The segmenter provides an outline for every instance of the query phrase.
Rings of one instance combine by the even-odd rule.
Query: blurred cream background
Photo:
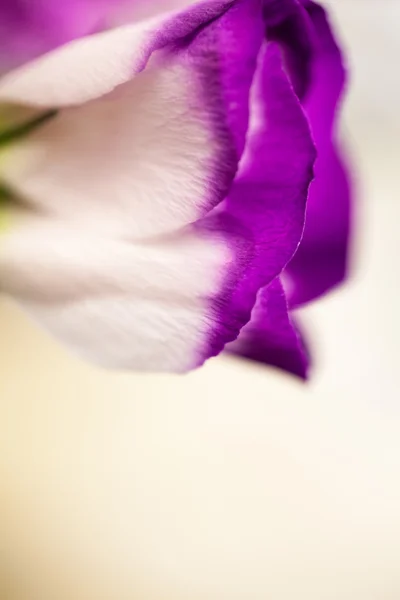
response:
[[[347,108],[347,135],[354,162],[358,164],[358,241],[355,247],[355,275],[347,287],[304,312],[319,359],[312,382],[306,387],[274,371],[227,359],[215,360],[202,370],[184,378],[107,374],[79,363],[30,324],[15,308],[2,301],[0,307],[0,600],[364,600],[398,600],[400,596],[400,397],[398,377],[400,318],[398,307],[400,292],[400,173],[400,98],[399,57],[400,0],[330,0],[353,62],[353,89]]]

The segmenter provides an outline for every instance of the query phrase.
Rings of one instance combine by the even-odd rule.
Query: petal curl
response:
[[[313,175],[315,152],[307,120],[296,95],[283,69],[280,51],[275,44],[267,44],[265,53],[261,55],[260,66],[253,90],[252,107],[252,118],[246,152],[242,160],[240,172],[219,218],[227,220],[226,228],[232,230],[232,247],[237,258],[234,264],[235,269],[227,275],[225,287],[214,304],[214,320],[218,325],[211,333],[208,355],[218,354],[226,343],[235,340],[241,329],[249,320],[259,289],[267,285],[282,271],[297,249],[303,230],[308,189]],[[236,230],[238,222],[242,230]],[[243,245],[243,239],[247,239],[247,245]]]
[[[248,97],[263,33],[259,0],[239,0],[235,3],[210,1],[163,20],[129,27],[92,37],[56,51],[0,87],[0,95],[16,98],[20,95],[29,104],[44,104],[63,108],[53,119],[7,150],[0,162],[0,176],[16,196],[22,198],[33,210],[107,234],[142,238],[175,230],[205,215],[225,197],[235,175],[244,144],[248,121]],[[65,106],[83,100],[89,100],[78,106]],[[64,92],[57,88],[58,81],[64,85]],[[88,54],[95,62],[87,62]],[[31,87],[34,80],[38,91]]]
[[[286,285],[291,306],[301,305],[321,295],[342,281],[347,275],[350,225],[351,193],[348,173],[336,140],[336,119],[339,109],[345,83],[346,72],[340,50],[335,40],[325,12],[320,6],[311,2],[304,2],[314,29],[314,59],[312,83],[304,102],[304,108],[309,119],[318,152],[318,156],[315,167],[315,178],[310,189],[304,235],[298,251],[286,270]]]
[[[229,352],[254,361],[270,365],[288,372],[303,379],[307,378],[309,367],[309,357],[306,347],[289,314],[287,301],[281,281],[278,277],[268,286],[262,289],[258,294],[257,301],[252,313],[250,322],[243,328],[238,339],[226,347]]]

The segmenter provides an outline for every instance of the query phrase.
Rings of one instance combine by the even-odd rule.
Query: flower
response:
[[[108,0],[59,3],[36,0],[28,5],[10,0],[1,4],[0,16],[7,30],[0,53],[0,287],[47,329],[80,354],[103,366],[140,370],[186,372],[224,349],[277,366],[305,378],[310,361],[290,311],[295,307],[318,296],[342,280],[346,272],[349,202],[347,178],[335,144],[335,118],[344,82],[343,63],[322,7],[308,0],[230,0],[176,1]]]

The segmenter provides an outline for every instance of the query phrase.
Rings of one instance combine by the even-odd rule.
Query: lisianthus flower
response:
[[[34,0],[30,3],[9,0],[1,3],[0,16],[8,31],[0,43],[0,291],[15,299],[38,322],[82,356],[107,367],[140,370],[186,372],[225,349],[306,376],[309,359],[292,318],[292,308],[321,294],[344,278],[347,253],[349,195],[346,175],[335,146],[335,116],[344,80],[343,62],[322,8],[312,2],[293,0],[204,0],[200,2],[158,0],[153,3],[140,0],[65,2]]]

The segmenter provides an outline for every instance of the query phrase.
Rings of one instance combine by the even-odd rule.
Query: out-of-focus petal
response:
[[[343,280],[347,272],[350,219],[350,188],[348,175],[340,153],[337,148],[336,133],[336,120],[345,81],[345,70],[342,57],[329,25],[325,12],[320,6],[311,2],[304,2],[314,28],[315,55],[311,87],[304,101],[304,107],[309,119],[318,154],[315,170],[315,178],[311,186],[307,210],[306,225],[301,245],[286,271],[286,284],[290,305],[301,305],[319,296]]]
[[[56,90],[57,104],[67,104],[101,94],[106,94],[82,105],[64,108],[52,119],[26,137],[6,148],[0,162],[0,176],[15,196],[20,197],[33,209],[69,223],[75,223],[100,233],[137,238],[173,231],[204,216],[226,196],[235,175],[247,132],[249,95],[263,33],[258,0],[240,0],[234,4],[210,1],[145,29],[130,27],[92,37],[54,52],[52,56],[37,61],[37,65],[4,86],[15,93],[27,87],[27,80],[36,81],[40,92],[28,85],[31,94],[20,93],[26,101],[48,103],[43,90],[57,88],[52,73],[67,90]]]
[[[228,351],[248,359],[273,366],[286,371],[303,379],[307,378],[309,367],[309,356],[302,340],[289,315],[287,302],[281,281],[278,277],[268,286],[262,289],[258,294],[257,301],[252,313],[250,322],[243,328],[238,339],[227,347]]]
[[[112,0],[107,0],[109,5],[108,18],[109,24],[114,26],[155,16],[163,13],[181,10],[191,5],[197,4],[200,0],[119,0],[117,3]]]
[[[16,67],[76,38],[96,32],[103,26],[107,9],[110,4],[109,0],[3,0],[0,4],[0,74]],[[114,0],[117,5],[119,0]]]

